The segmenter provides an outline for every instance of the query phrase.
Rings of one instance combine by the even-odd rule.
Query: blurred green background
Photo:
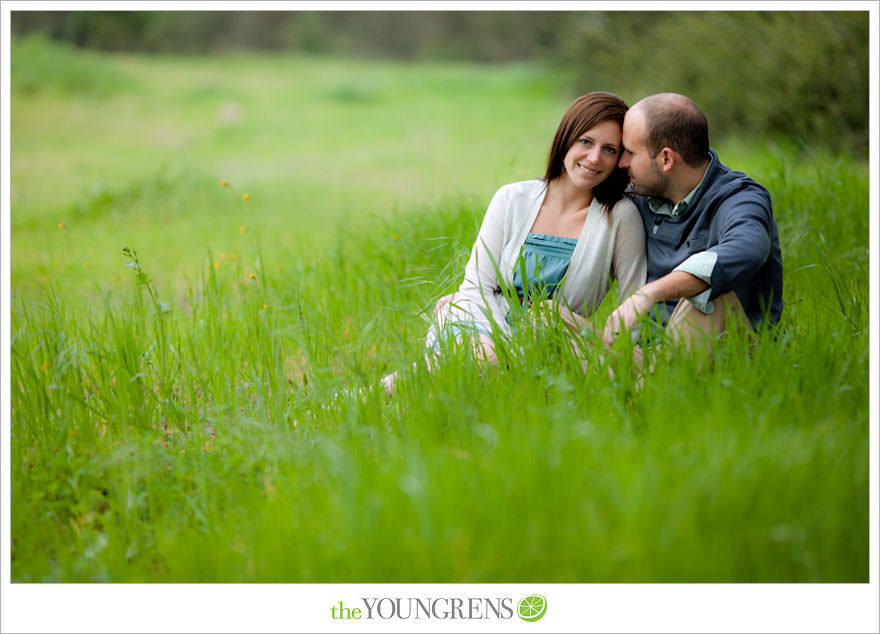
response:
[[[194,12],[12,12],[13,34],[41,33],[79,47],[130,52],[199,54],[233,50],[266,50],[363,59],[430,60],[504,63],[536,60],[555,72],[565,71],[571,98],[597,86],[617,93],[630,103],[651,92],[672,91],[690,95],[707,112],[715,141],[747,134],[772,137],[786,136],[805,148],[821,145],[865,156],[867,151],[868,113],[868,15],[867,11],[711,12],[618,11],[614,12],[467,11],[463,12],[408,11]],[[16,83],[40,91],[42,78],[19,68],[13,72]]]
[[[590,90],[612,90],[630,104],[655,91],[678,91],[693,97],[709,116],[711,141],[728,165],[745,170],[759,152],[822,161],[817,154],[866,161],[868,150],[868,12],[347,12],[15,11],[11,13],[13,289],[25,293],[46,282],[81,289],[93,277],[102,286],[119,281],[118,250],[124,243],[141,250],[160,283],[177,286],[203,264],[207,250],[242,253],[243,243],[274,246],[253,263],[278,268],[293,252],[303,257],[326,248],[328,235],[369,226],[373,218],[461,203],[482,210],[499,184],[540,176],[558,119],[573,98]],[[224,192],[216,184],[223,178],[233,185]],[[244,192],[252,196],[249,206],[240,203]]]

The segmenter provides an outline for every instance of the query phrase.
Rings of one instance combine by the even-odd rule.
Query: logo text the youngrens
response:
[[[492,619],[510,619],[514,616],[513,601],[508,597],[493,598],[477,597],[462,598],[454,597],[422,598],[405,597],[374,597],[361,599],[363,607],[346,605],[341,601],[331,607],[331,618],[336,619],[434,619],[441,620],[450,619],[469,620]]]

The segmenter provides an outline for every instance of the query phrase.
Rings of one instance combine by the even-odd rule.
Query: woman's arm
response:
[[[503,318],[501,301],[495,291],[500,285],[496,271],[504,246],[506,217],[508,212],[512,191],[506,186],[498,190],[492,199],[485,214],[477,237],[473,245],[462,282],[456,292],[440,299],[435,306],[434,314],[438,328],[442,329],[448,322],[469,322],[478,327],[482,332],[494,332],[493,323]],[[437,335],[433,326],[428,336],[429,346]]]
[[[645,231],[643,222],[634,205],[631,201],[624,199],[615,206],[615,215],[619,218],[612,259],[613,274],[618,284],[618,304],[622,303],[645,284],[647,271]]]
[[[440,298],[437,302],[435,306],[434,311],[435,316],[438,316],[443,308],[445,306],[452,300],[456,293],[451,293]]]
[[[496,269],[500,264],[501,255],[504,244],[504,229],[505,219],[510,203],[510,188],[506,186],[499,189],[492,198],[483,219],[479,232],[472,249],[459,292],[471,294],[476,293],[479,297],[480,291],[487,296],[492,295],[499,286],[499,282]]]

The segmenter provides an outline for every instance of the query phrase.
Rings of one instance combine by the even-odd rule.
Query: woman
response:
[[[436,322],[428,331],[427,346],[439,354],[441,340],[451,337],[473,336],[477,355],[491,362],[496,361],[494,335],[511,333],[511,308],[528,307],[537,301],[553,298],[568,323],[577,328],[600,303],[609,289],[609,276],[617,279],[620,302],[644,284],[646,273],[644,226],[633,203],[623,195],[628,182],[627,172],[617,167],[621,149],[621,130],[627,106],[618,96],[605,92],[591,92],[576,99],[566,111],[553,140],[544,178],[508,184],[498,189],[488,208],[458,291],[438,301],[435,311]],[[382,379],[390,394],[395,375]]]

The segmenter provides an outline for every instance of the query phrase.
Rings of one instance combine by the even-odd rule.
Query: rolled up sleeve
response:
[[[686,298],[689,301],[698,309],[705,314],[712,314],[714,307],[710,300],[711,290],[711,280],[717,259],[717,254],[712,251],[703,251],[690,256],[673,270],[678,271],[683,271],[692,275],[700,279],[710,285],[707,289],[697,295]]]

